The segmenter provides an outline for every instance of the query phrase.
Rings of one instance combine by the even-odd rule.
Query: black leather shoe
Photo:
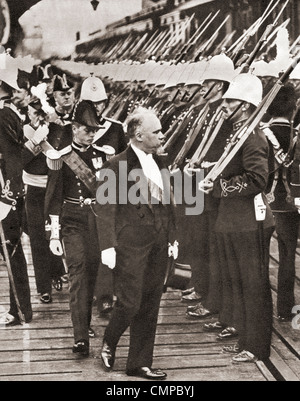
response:
[[[89,336],[89,338],[95,338],[96,335],[94,330],[90,327],[88,330]]]
[[[41,295],[40,300],[42,303],[47,304],[52,303],[52,298],[50,294],[49,293],[45,293]]]
[[[129,370],[126,372],[128,376],[132,376],[141,377],[146,379],[159,380],[163,380],[167,378],[167,374],[159,369],[153,369],[146,367],[142,367],[131,370]]]
[[[77,342],[76,342],[73,347],[73,353],[77,353],[81,355],[82,356],[88,356],[89,354],[89,345],[87,341],[85,340],[81,340]]]
[[[101,352],[101,357],[105,370],[109,371],[113,368],[115,360],[115,349],[111,348],[107,343],[108,342],[104,341],[103,344]]]

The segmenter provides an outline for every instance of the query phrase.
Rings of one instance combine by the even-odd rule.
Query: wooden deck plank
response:
[[[29,263],[29,272],[34,314],[33,321],[29,324],[12,328],[0,327],[0,381],[91,381],[139,381],[144,380],[133,377],[129,377],[124,373],[128,351],[129,339],[128,329],[123,335],[118,346],[114,371],[109,373],[103,371],[100,358],[100,350],[104,331],[109,318],[99,318],[98,313],[95,306],[92,324],[98,336],[91,340],[91,352],[89,358],[82,360],[72,353],[73,337],[73,331],[70,316],[67,284],[61,292],[53,292],[54,302],[49,305],[41,304],[36,291],[34,273],[27,239],[26,250],[26,256]],[[216,341],[216,334],[203,332],[203,322],[215,320],[211,318],[201,321],[188,320],[185,315],[187,304],[181,301],[181,292],[170,290],[163,296],[159,315],[154,355],[154,365],[166,370],[170,381],[261,381],[272,380],[272,376],[266,369],[265,365],[255,364],[236,365],[231,362],[231,355],[222,353],[222,348],[224,344]],[[279,365],[288,366],[298,379],[297,356],[287,349],[279,335],[272,343],[272,353],[279,357]],[[0,312],[9,306],[7,273],[4,265],[0,263]],[[274,256],[271,277],[274,294],[276,298],[276,284],[277,264]],[[288,328],[283,335],[290,334]],[[293,337],[296,344],[298,337]],[[233,345],[233,341],[227,343]]]

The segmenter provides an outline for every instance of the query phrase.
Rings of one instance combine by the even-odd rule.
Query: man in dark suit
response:
[[[168,260],[168,244],[175,244],[175,224],[172,204],[166,202],[162,197],[170,191],[170,183],[164,178],[164,166],[159,157],[155,156],[164,141],[160,121],[152,111],[140,108],[127,118],[127,132],[131,144],[124,152],[108,161],[103,167],[100,179],[101,183],[97,193],[97,210],[100,248],[102,252],[102,262],[114,270],[117,301],[105,333],[101,355],[104,366],[107,370],[111,370],[114,364],[116,347],[121,336],[130,325],[130,345],[126,373],[130,376],[138,376],[150,379],[165,379],[167,375],[159,369],[152,369],[153,352],[160,301],[162,295]],[[112,176],[116,177],[115,185],[109,189],[117,189],[116,200],[105,200],[106,177]],[[128,192],[122,194],[122,190],[128,187]],[[125,172],[126,167],[129,175]]]

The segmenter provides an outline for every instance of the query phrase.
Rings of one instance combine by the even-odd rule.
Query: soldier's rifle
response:
[[[188,47],[185,52],[184,56],[188,57],[191,52],[191,51],[195,52],[195,47],[198,43],[200,39],[211,25],[213,22],[217,17],[220,12],[220,10],[217,10],[215,14],[212,17],[206,24],[207,25],[201,24],[204,25],[203,29],[199,32],[193,41]],[[178,62],[182,59],[184,58],[182,56],[181,58]],[[206,20],[205,21],[206,23]]]
[[[172,41],[172,37],[173,31],[169,29],[168,33],[163,39],[156,47],[153,51],[153,55],[154,55],[157,61],[159,61],[161,58],[166,49],[167,49]]]
[[[225,114],[222,105],[220,105],[219,110],[217,110],[214,116],[211,120],[206,130],[202,140],[195,152],[191,158],[186,165],[185,169],[189,171],[193,171],[195,167],[200,166],[204,160],[207,154],[218,134],[225,120]]]
[[[225,37],[214,50],[211,55],[213,56],[217,55],[226,50],[228,44],[231,43],[231,42],[233,38],[236,33],[236,30],[234,30],[226,35]]]
[[[201,36],[203,27],[211,17],[212,13],[210,13],[201,24],[186,44],[183,45],[182,49],[180,49],[180,50],[175,57],[175,61],[177,65],[180,62],[187,56],[190,51],[195,45]]]
[[[272,24],[267,25],[263,34],[251,53],[244,64],[243,65],[243,71],[247,71],[252,64],[255,60],[258,54],[265,45],[271,40],[274,35],[272,37],[272,32],[274,28],[275,28],[283,12],[289,2],[289,0],[287,0],[283,6],[275,19]],[[285,25],[286,22],[285,22],[281,25]],[[275,31],[275,35],[277,33],[276,29]]]
[[[269,54],[270,51],[276,44],[277,37],[274,38],[275,35],[277,35],[277,34],[281,28],[286,28],[290,22],[290,18],[285,21],[273,31],[261,48],[260,50],[261,54],[257,57],[259,59],[263,56],[261,55],[265,55]],[[267,50],[263,51],[264,47],[268,44]],[[272,38],[274,40],[271,42]]]
[[[135,33],[133,32],[131,32],[125,40],[126,41],[122,41],[121,39],[121,45],[117,51],[112,55],[113,59],[119,59],[120,56],[123,55],[123,54],[130,45],[131,47],[132,41],[133,40],[135,40]]]
[[[187,135],[184,143],[182,147],[176,156],[171,166],[170,167],[170,171],[173,172],[177,170],[177,169],[181,167],[188,152],[190,150],[196,139],[205,122],[207,115],[209,111],[209,105],[208,101],[199,114],[199,116],[195,119],[194,123],[189,131]]]
[[[141,37],[137,37],[123,54],[121,55],[120,60],[124,60],[127,59],[127,55],[128,56],[133,59],[135,59],[135,55],[140,46],[142,46],[143,43],[146,39],[148,35],[148,33],[146,33]]]
[[[148,56],[148,57],[153,54],[153,50],[157,48],[157,45],[158,47],[163,39],[164,41],[165,35],[169,32],[167,31],[161,31],[155,40],[151,43],[148,46],[145,50],[145,54],[149,55]]]
[[[288,79],[291,73],[300,61],[300,52],[293,62],[288,68],[284,74],[280,77],[255,111],[248,119],[245,123],[233,136],[228,144],[219,160],[208,174],[205,179],[206,182],[214,182],[221,174],[244,144],[247,139],[253,132],[265,114],[269,107],[284,84]]]
[[[0,233],[1,243],[3,251],[7,269],[9,280],[16,304],[18,312],[19,319],[21,324],[25,323],[25,318],[22,312],[15,284],[11,266],[10,257],[7,246],[8,242],[5,237],[2,221],[0,219]],[[5,187],[5,183],[1,167],[0,168],[0,185],[3,190]]]
[[[174,121],[174,122],[166,132],[165,135],[167,141],[164,145],[163,148],[165,152],[168,152],[169,150],[173,145],[176,141],[181,132],[184,125],[190,116],[196,106],[197,105],[191,105],[188,109],[179,116],[177,120]]]
[[[269,16],[277,6],[280,2],[282,0],[277,0],[275,4],[273,4],[273,0],[272,0],[267,7],[263,15],[254,22],[237,40],[232,46],[228,49],[227,54],[234,62],[235,64],[239,57],[245,48],[247,43],[251,37],[253,37],[258,31],[264,22]]]
[[[169,44],[167,48],[162,54],[161,56],[163,59],[168,56],[171,51],[172,51],[172,47],[173,47],[178,44],[181,40],[179,37],[189,28],[191,23],[195,16],[195,12],[192,16],[182,23],[180,27],[181,32],[179,36],[176,31],[175,31],[173,35],[172,40]]]
[[[227,22],[230,17],[230,15],[228,15],[220,25],[211,37],[205,44],[202,51],[201,56],[210,55],[208,54],[207,54],[211,48],[218,37],[220,31]],[[197,57],[196,55],[196,60],[198,61],[200,57]]]
[[[294,54],[293,53],[297,46],[300,40],[300,34],[295,41],[293,43],[290,48],[290,54]]]
[[[130,52],[135,59],[138,60],[138,58],[136,56],[142,47],[149,37],[149,33],[145,33],[136,45]]]
[[[135,56],[136,60],[145,61],[145,60],[147,57],[147,50],[153,43],[161,33],[159,30],[157,30],[153,33],[152,33],[146,42],[140,50],[139,48],[139,50]]]

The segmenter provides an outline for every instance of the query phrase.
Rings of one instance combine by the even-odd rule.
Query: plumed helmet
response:
[[[79,101],[75,107],[73,115],[72,121],[76,122],[79,124],[86,126],[90,128],[95,129],[99,128],[100,126],[95,107],[92,101],[88,100],[81,100],[83,101]]]
[[[67,91],[74,87],[73,83],[68,80],[66,74],[61,75],[63,76],[57,75],[55,76],[54,80],[54,84],[53,91]]]
[[[235,78],[231,83],[226,93],[224,94],[223,99],[234,99],[243,101],[255,105],[253,106],[258,106],[262,100],[263,92],[263,86],[260,79],[254,75],[249,73],[242,73]]]
[[[93,102],[98,102],[103,101],[108,99],[104,85],[102,81],[98,78],[91,75],[92,76],[88,78],[83,81],[81,89],[81,93],[80,96],[81,100],[89,100]]]
[[[234,66],[233,62],[229,57],[224,54],[220,54],[211,58],[207,63],[206,67],[203,74],[201,78],[202,81],[207,80],[216,80],[228,82],[231,82],[236,75]]]
[[[44,66],[39,65],[37,69],[38,71],[38,81],[41,82],[45,82],[50,81],[53,77],[54,76],[51,64],[48,64]]]

